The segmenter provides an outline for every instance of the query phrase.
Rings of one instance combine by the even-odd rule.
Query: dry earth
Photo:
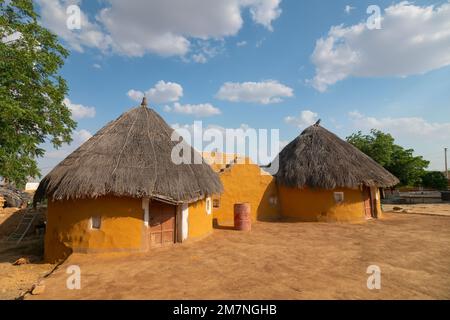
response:
[[[27,237],[21,244],[17,246],[5,241],[9,234],[14,231],[21,219],[21,215],[23,211],[16,208],[7,208],[2,210],[0,217],[0,300],[11,299],[15,299],[31,288],[33,284],[46,274],[52,270],[53,265],[42,263],[43,245],[42,238],[31,237]],[[24,265],[16,266],[11,264],[18,259],[24,257],[32,262]]]
[[[450,217],[437,216],[386,214],[384,219],[361,224],[339,224],[280,222],[275,223],[261,222],[255,224],[251,234],[228,230],[215,230],[213,235],[200,241],[157,250],[144,254],[91,255],[73,255],[45,281],[46,289],[42,295],[26,297],[33,299],[420,299],[450,299]],[[379,265],[382,273],[381,290],[368,291],[366,268],[372,264]],[[81,267],[81,290],[70,290],[66,289],[67,267],[75,264]]]
[[[402,211],[401,213],[423,214],[430,215],[435,215],[450,216],[450,203],[437,203],[429,204],[423,203],[425,204],[419,204],[397,205],[383,205],[383,209],[388,212]]]
[[[18,247],[0,242],[0,300],[14,299],[20,296],[31,288],[33,284],[52,270],[53,265],[44,263],[41,262],[42,240],[38,239],[26,240]],[[26,257],[32,263],[16,266],[11,263],[22,257]]]

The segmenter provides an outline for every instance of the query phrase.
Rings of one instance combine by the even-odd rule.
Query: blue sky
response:
[[[93,133],[131,107],[138,105],[139,92],[153,92],[150,104],[169,124],[192,125],[195,120],[202,120],[204,125],[236,128],[244,124],[254,128],[280,129],[281,141],[290,141],[312,122],[321,117],[323,126],[344,138],[353,132],[375,128],[391,133],[399,143],[430,160],[432,169],[443,169],[443,148],[450,145],[450,3],[446,1],[416,1],[412,3],[389,1],[311,1],[281,0],[184,1],[176,0],[151,2],[134,0],[121,3],[117,0],[89,1],[36,0],[43,24],[60,36],[61,40],[72,52],[61,72],[69,85],[68,103],[72,106],[78,125],[73,144],[56,152],[47,146],[48,154],[39,162],[44,174]],[[77,4],[82,12],[81,30],[67,30],[67,6]],[[368,29],[365,21],[372,15],[365,13],[369,5],[377,5],[381,10],[381,29]],[[131,89],[135,91],[134,100],[128,94]]]

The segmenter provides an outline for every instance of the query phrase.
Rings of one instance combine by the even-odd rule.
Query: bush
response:
[[[440,172],[436,171],[431,171],[433,172],[426,172],[422,178],[422,183],[423,187],[430,188],[438,190],[447,190],[448,186],[448,181],[444,174]]]

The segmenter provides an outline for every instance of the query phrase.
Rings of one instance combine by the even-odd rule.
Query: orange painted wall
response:
[[[362,191],[358,189],[347,189],[325,190],[315,190],[307,188],[302,189],[290,188],[278,186],[281,211],[283,216],[298,219],[302,221],[327,221],[348,222],[352,221],[356,222],[361,221],[365,221],[365,215]],[[344,203],[336,204],[334,198],[334,192],[344,192]],[[379,199],[377,205],[379,208]]]
[[[188,241],[196,238],[200,238],[212,233],[213,229],[213,216],[211,210],[211,214],[208,214],[206,210],[206,200],[202,200],[191,204],[189,204],[189,213],[188,220],[189,224],[188,231]],[[212,201],[211,204],[212,207]]]
[[[224,193],[216,197],[220,202],[219,208],[213,208],[214,218],[220,226],[234,226],[234,203],[250,202],[253,221],[262,220],[275,220],[278,216],[278,205],[269,203],[271,198],[277,199],[277,190],[274,178],[266,174],[261,174],[261,170],[258,165],[251,163],[247,160],[245,164],[235,164],[219,173],[224,189]]]
[[[95,199],[87,199],[64,201],[48,201],[47,226],[45,241],[45,260],[53,262],[64,258],[73,252],[98,252],[121,251],[140,251],[143,247],[143,218],[142,199],[107,197],[102,197]],[[102,216],[100,230],[90,230],[90,216]]]

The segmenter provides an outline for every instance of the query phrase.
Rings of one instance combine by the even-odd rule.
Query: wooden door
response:
[[[372,199],[371,195],[370,188],[366,187],[365,186],[363,190],[364,206],[366,219],[371,219],[373,216],[373,210]]]
[[[371,188],[370,190],[371,200],[372,210],[371,208],[372,216],[375,220],[376,219],[378,218],[377,199],[377,189],[375,188]]]
[[[176,239],[176,207],[174,206],[155,201],[151,201],[149,211],[150,218],[149,221],[149,241],[151,247],[158,247],[175,244]]]

